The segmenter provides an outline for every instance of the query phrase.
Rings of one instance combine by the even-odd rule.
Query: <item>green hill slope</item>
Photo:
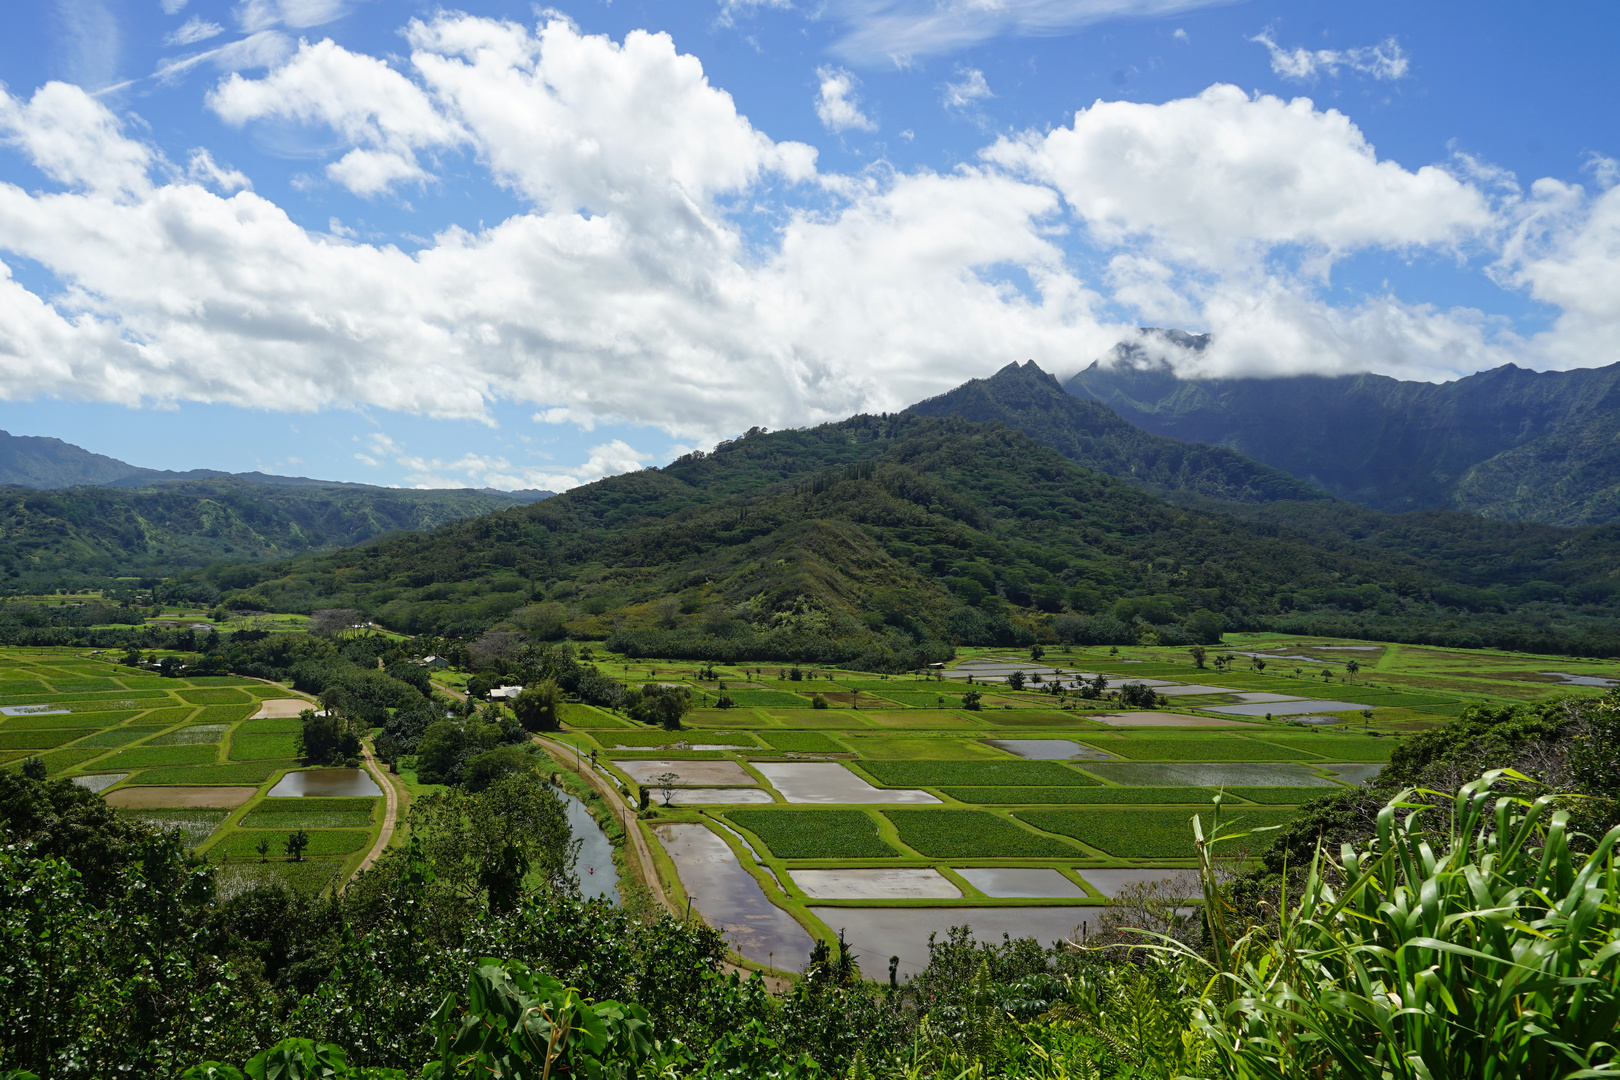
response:
[[[1074,462],[1005,426],[901,414],[746,437],[656,469],[610,478],[537,504],[317,557],[257,565],[209,568],[201,578],[286,611],[355,606],[402,632],[471,634],[503,624],[541,636],[610,637],[617,646],[648,654],[752,658],[854,659],[904,666],[953,644],[1016,644],[1062,633],[1086,637],[1155,634],[1163,641],[1192,640],[1210,633],[1216,614],[1232,629],[1307,628],[1395,640],[1480,643],[1558,651],[1620,653],[1608,566],[1615,530],[1546,530],[1557,538],[1481,582],[1475,574],[1500,532],[1463,536],[1442,547],[1420,531],[1388,546],[1359,541],[1343,523],[1308,534],[1271,521],[1241,521],[1226,513],[1176,506]],[[1539,602],[1552,613],[1531,625],[1514,609],[1510,590],[1549,583],[1557,595]],[[1336,506],[1326,501],[1251,505],[1256,514],[1271,507]]]
[[[1140,342],[1124,342],[1106,362],[1095,362],[1064,384],[1071,394],[1108,405],[1131,423],[1153,433],[1232,449],[1350,501],[1389,511],[1451,507],[1505,519],[1578,526],[1613,521],[1620,513],[1620,454],[1614,438],[1620,419],[1620,365],[1561,372],[1534,372],[1508,365],[1448,383],[1418,383],[1371,375],[1186,380],[1149,358]],[[1207,337],[1168,332],[1173,341],[1195,351],[1207,346]]]
[[[521,503],[514,495],[466,490],[423,491],[313,482],[281,485],[227,478],[166,483],[143,488],[77,487],[55,490],[0,486],[0,589],[27,591],[59,587],[97,586],[115,577],[163,577],[219,561],[244,562],[340,548],[395,531],[427,529]]]

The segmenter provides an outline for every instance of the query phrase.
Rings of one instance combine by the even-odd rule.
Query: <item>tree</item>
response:
[[[307,832],[301,828],[288,835],[284,845],[286,852],[295,862],[302,861],[303,853],[310,844],[310,838]]]
[[[1188,651],[1194,661],[1196,668],[1201,670],[1205,668],[1207,654],[1205,648],[1201,645],[1192,645]]]
[[[266,861],[270,845],[268,838],[261,838],[255,846],[255,849],[260,856],[262,861]]]
[[[513,712],[525,731],[534,732],[555,732],[561,729],[560,713],[563,702],[562,693],[555,680],[545,679],[525,688],[511,703]]]
[[[24,759],[21,768],[22,775],[30,780],[43,781],[48,777],[48,768],[42,757],[35,755]]]
[[[812,696],[811,703],[813,709],[826,709],[830,707],[827,698],[822,694],[818,692]]]
[[[720,694],[715,704],[718,709],[726,710],[735,707],[735,700],[728,694]]]
[[[982,693],[976,689],[970,689],[962,697],[962,706],[965,710],[974,711],[979,711],[981,708]]]
[[[316,610],[312,613],[308,625],[311,633],[322,635],[338,635],[354,626],[365,623],[365,614],[358,609],[344,608]]]
[[[314,710],[306,709],[299,714],[302,723],[297,742],[298,753],[307,761],[314,763],[324,763],[358,756],[360,749],[359,735],[348,721],[327,710],[324,715],[318,715]]]
[[[671,806],[674,789],[680,778],[678,774],[672,771],[667,771],[656,777],[656,782],[660,790],[663,800],[663,804],[667,807]]]
[[[653,684],[647,684],[642,687],[638,698],[630,706],[630,712],[633,719],[643,723],[656,724],[667,730],[680,730],[682,717],[692,708],[691,691],[685,686],[660,686]]]
[[[440,882],[467,902],[484,902],[493,914],[512,910],[520,897],[525,877],[533,871],[552,886],[563,884],[571,873],[579,845],[573,839],[563,804],[549,783],[530,771],[502,776],[481,793],[453,790],[420,797],[411,809],[410,820],[412,835],[420,839]]]
[[[1037,643],[1030,646],[1030,657],[1032,661],[1039,661],[1044,657],[1045,653],[1043,647]]]
[[[1360,669],[1359,660],[1351,659],[1346,662],[1345,667],[1347,673],[1352,676],[1356,675]]]
[[[1251,660],[1251,667],[1258,673],[1263,673],[1267,663],[1265,659],[1260,657],[1253,657]]]
[[[1025,674],[1021,671],[1015,671],[1006,676],[1006,683],[1009,688],[1015,692],[1023,689],[1026,679]]]

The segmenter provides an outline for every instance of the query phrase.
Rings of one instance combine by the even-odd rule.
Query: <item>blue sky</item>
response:
[[[1614,363],[1620,319],[1620,208],[1613,5],[1195,3],[1184,0],[843,0],[461,5],[309,0],[55,0],[10,12],[0,64],[0,429],[59,437],[148,467],[253,469],[377,483],[563,487],[669,458],[758,424],[778,428],[904,405],[1028,357],[1065,378],[1142,323],[1213,331],[1217,344],[1201,356],[1161,355],[1188,375],[1372,372],[1440,380],[1509,362],[1542,369]]]

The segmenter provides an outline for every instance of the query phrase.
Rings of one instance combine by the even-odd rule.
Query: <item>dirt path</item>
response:
[[[369,868],[388,846],[397,824],[399,809],[398,793],[392,775],[377,762],[369,746],[362,746],[363,761],[367,770],[382,789],[385,796],[385,818],[377,841],[350,878],[350,882],[362,872]]]

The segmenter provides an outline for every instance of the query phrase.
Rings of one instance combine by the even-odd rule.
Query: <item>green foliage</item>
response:
[[[211,745],[178,745],[174,746],[145,746],[128,749],[113,754],[98,763],[105,770],[129,770],[168,766],[193,765],[216,761],[218,747]]]
[[[774,809],[740,809],[728,811],[725,815],[729,820],[759,837],[778,858],[895,858],[899,853],[880,838],[877,825],[866,813],[852,810]]]
[[[96,733],[80,741],[79,746],[119,747],[154,735],[163,730],[159,727],[139,726],[141,727],[114,727]]]
[[[1268,735],[1264,737],[1267,742],[1307,752],[1327,761],[1340,762],[1381,762],[1388,761],[1398,745],[1398,740],[1386,738],[1322,736],[1296,736]]]
[[[322,716],[312,709],[305,709],[300,713],[301,727],[292,744],[295,752],[308,762],[322,764],[358,756],[360,749],[360,733],[349,719],[329,710]],[[280,744],[278,736],[250,737],[244,748],[250,752],[254,749],[272,747]],[[233,757],[235,743],[233,738]]]
[[[203,708],[193,718],[194,723],[233,723],[244,720],[258,710],[256,705],[211,705]]]
[[[809,703],[805,697],[784,691],[768,690],[734,690],[729,692],[738,707],[749,708],[805,708]]]
[[[1059,762],[1035,760],[889,760],[862,759],[859,766],[871,774],[880,784],[891,787],[991,786],[1004,787],[1101,786],[1099,782]]]
[[[561,729],[560,709],[563,703],[562,693],[555,680],[545,679],[526,687],[511,703],[512,710],[524,730],[532,732],[555,732]]]
[[[964,802],[992,805],[1102,804],[1166,803],[1179,804],[1206,804],[1216,789],[1203,787],[1115,787],[950,787],[941,789],[948,795]],[[1320,794],[1321,789],[1308,789],[1313,797]],[[1244,789],[1249,790],[1289,790],[1285,789]]]
[[[785,751],[823,753],[845,752],[845,748],[826,735],[816,731],[798,731],[767,730],[759,732],[759,738],[772,748]]]
[[[176,695],[183,701],[197,705],[221,705],[246,703],[253,699],[241,690],[225,688],[219,689],[185,689],[177,691]]]
[[[270,831],[258,831],[246,828],[230,831],[208,851],[211,859],[227,853],[232,860],[256,857],[258,843],[263,839],[269,839],[272,852],[283,849],[291,857],[293,851],[285,849],[285,842],[291,836],[303,836],[297,858],[310,857],[345,856],[369,847],[369,834],[363,830],[321,828],[307,824],[301,816],[286,821],[270,820]]]
[[[94,728],[74,728],[50,730],[0,730],[0,750],[21,749],[51,749],[94,733]]]
[[[902,842],[929,858],[1074,858],[1078,853],[1074,847],[1054,838],[1025,830],[1013,822],[985,811],[944,809],[890,809],[882,812],[897,828]]]
[[[680,730],[682,717],[691,709],[693,703],[690,689],[684,685],[672,686],[646,684],[628,699],[628,710],[632,718],[643,723],[654,724],[670,731]]]
[[[140,785],[255,785],[267,780],[274,772],[295,767],[300,763],[294,760],[281,761],[265,761],[186,767],[147,768],[135,774],[129,782]]]
[[[524,878],[532,872],[544,881],[560,883],[571,873],[579,842],[573,840],[562,801],[548,785],[530,773],[504,776],[479,793],[469,793],[454,789],[420,798],[411,806],[410,821],[413,835],[421,839],[426,856],[434,863],[439,880],[470,904],[482,900],[493,914],[509,911],[518,903]]]
[[[1196,1017],[1231,1076],[1285,1078],[1322,1076],[1418,1078],[1497,1075],[1551,1078],[1602,1075],[1616,1064],[1614,1033],[1620,1024],[1620,899],[1614,858],[1620,827],[1609,830],[1589,857],[1572,851],[1568,816],[1549,795],[1531,799],[1492,790],[1529,779],[1520,774],[1493,772],[1448,798],[1436,792],[1402,791],[1378,813],[1375,839],[1331,855],[1323,849],[1311,863],[1299,900],[1288,903],[1280,923],[1237,937],[1218,931],[1208,961],[1172,944],[1172,950],[1211,968],[1214,979]],[[1206,850],[1222,842],[1224,833],[1211,833]]]
[[[300,735],[295,733],[250,734],[239,731],[232,735],[228,759],[235,761],[274,759],[284,759],[298,756],[300,752]]]

